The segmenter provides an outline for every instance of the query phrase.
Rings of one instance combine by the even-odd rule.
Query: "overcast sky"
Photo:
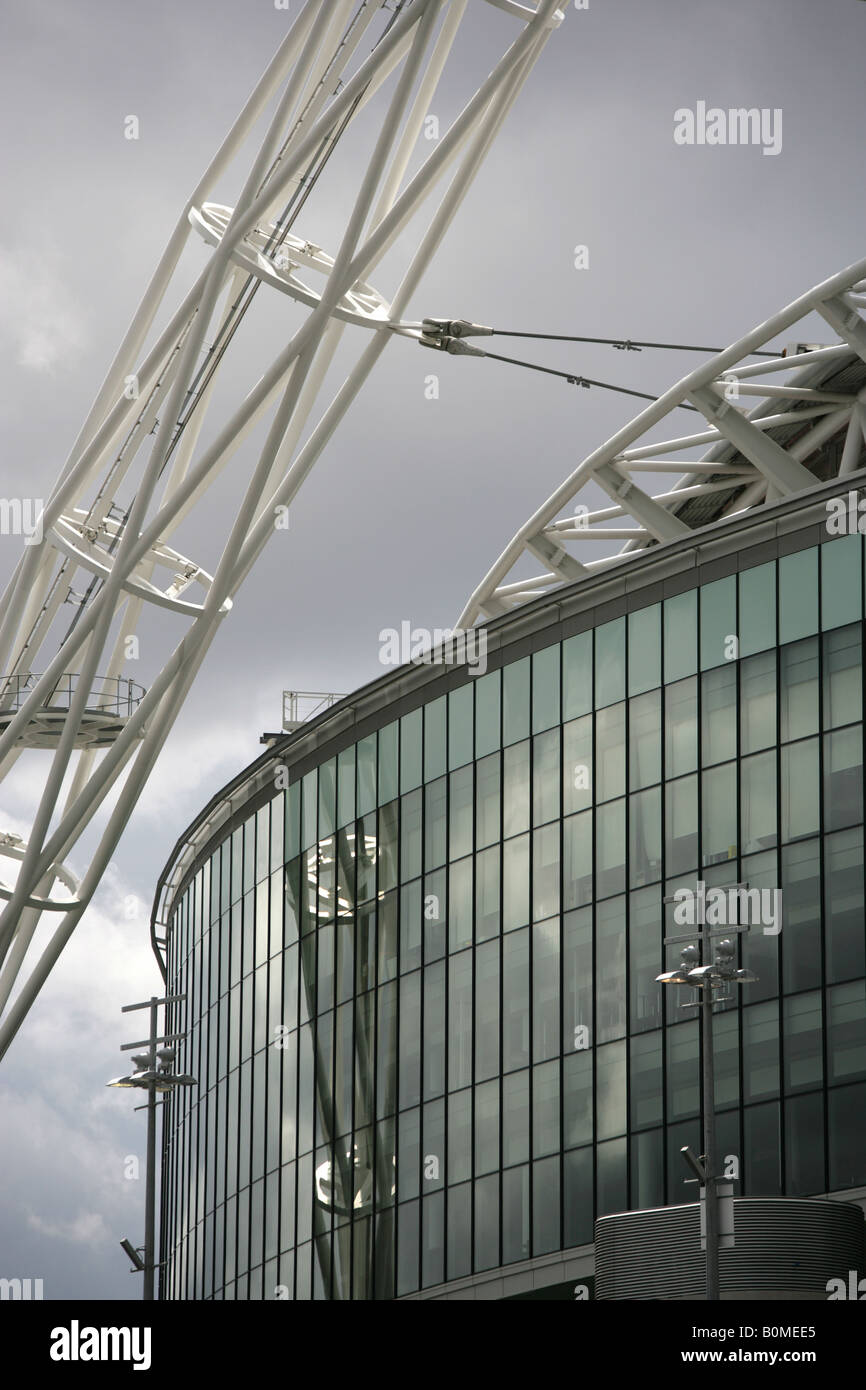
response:
[[[260,753],[260,733],[279,727],[283,688],[348,691],[381,674],[378,633],[387,626],[448,626],[514,531],[586,454],[637,413],[630,399],[493,363],[437,356],[399,339],[392,343],[292,508],[290,532],[275,536],[223,625],[96,898],[0,1069],[0,1277],[43,1278],[46,1298],[138,1296],[117,1241],[143,1236],[143,1183],[124,1179],[124,1156],[144,1153],[144,1121],[129,1095],[103,1088],[123,1064],[117,1047],[137,1031],[119,1008],[160,988],[146,927],[156,878],[178,836],[213,791]],[[465,317],[502,328],[705,343],[721,347],[830,274],[865,255],[866,183],[863,177],[865,4],[852,0],[591,0],[586,10],[570,7],[521,95],[410,308],[409,316]],[[283,35],[289,16],[268,0],[76,0],[5,0],[0,21],[3,198],[0,217],[0,496],[48,495],[183,204]],[[642,390],[661,391],[696,363],[693,356],[521,343],[517,355]],[[468,20],[432,110],[446,127],[518,30],[513,19],[479,0],[470,0]],[[754,146],[683,146],[674,141],[674,112],[698,104],[782,110],[781,150],[770,157]],[[302,318],[302,310],[283,300],[262,304],[259,323],[222,369],[213,415],[222,421]],[[213,571],[238,494],[230,472],[183,534],[185,551]],[[301,233],[335,251],[347,196],[340,181],[320,196],[320,223],[302,219]],[[34,786],[14,774],[0,793],[0,828],[25,832]],[[328,387],[337,386],[364,330],[349,329]],[[246,169],[238,162],[211,197],[232,205]],[[5,584],[20,544],[0,537],[0,581]],[[397,282],[389,257],[373,281],[389,297]],[[364,143],[360,124],[347,145],[348,166]],[[139,117],[140,139],[124,140],[124,119]],[[440,377],[439,399],[425,399],[425,376]],[[197,246],[184,264],[191,275],[206,259]],[[575,246],[588,247],[589,268],[575,269]]]

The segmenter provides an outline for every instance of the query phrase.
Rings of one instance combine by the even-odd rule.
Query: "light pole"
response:
[[[743,984],[757,981],[757,977],[747,970],[737,969],[734,963],[735,944],[728,936],[716,942],[712,960],[709,960],[713,936],[749,929],[744,927],[707,928],[704,918],[703,900],[699,898],[701,905],[697,930],[692,936],[665,938],[665,945],[686,942],[681,951],[681,964],[677,969],[658,975],[657,982],[701,989],[702,1080],[703,1088],[702,1122],[704,1150],[701,1165],[691,1159],[691,1165],[703,1184],[706,1275],[706,1300],[718,1302],[720,1295],[719,1272],[719,1222],[715,1144],[715,1115],[713,1033],[714,990],[732,983]],[[701,950],[694,943],[694,935],[699,938]],[[696,1003],[682,1006],[695,1007]]]
[[[156,1092],[168,1093],[178,1086],[191,1086],[197,1084],[193,1076],[175,1074],[172,1070],[176,1055],[174,1047],[164,1046],[158,1049],[158,1044],[169,1044],[183,1038],[183,1033],[157,1035],[157,1010],[159,1006],[182,1001],[186,996],[176,995],[163,998],[152,997],[149,1001],[122,1007],[123,1013],[146,1009],[150,1010],[150,1026],[148,1039],[122,1045],[121,1052],[144,1047],[148,1051],[131,1056],[137,1070],[128,1076],[116,1078],[106,1084],[113,1087],[146,1089],[147,1105],[134,1107],[147,1110],[145,1240],[142,1259],[128,1240],[119,1242],[133,1263],[134,1271],[144,1273],[143,1301],[154,1300],[155,1246]]]

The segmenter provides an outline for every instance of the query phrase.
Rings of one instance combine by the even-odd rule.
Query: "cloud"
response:
[[[69,361],[86,343],[84,314],[67,288],[63,271],[53,255],[31,250],[14,252],[0,247],[0,301],[5,306],[0,326],[0,345],[11,349],[19,366],[39,372],[49,372]]]
[[[72,1220],[50,1221],[30,1211],[27,1218],[27,1223],[30,1228],[51,1238],[71,1241],[77,1244],[99,1246],[112,1237],[103,1218],[98,1212],[83,1212]]]

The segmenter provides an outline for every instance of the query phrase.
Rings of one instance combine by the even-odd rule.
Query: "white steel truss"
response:
[[[0,831],[0,857],[18,863],[17,879],[0,883],[0,1057],[4,1054],[95,891],[202,661],[240,586],[274,530],[274,518],[296,495],[391,338],[419,334],[402,316],[509,109],[562,15],[555,0],[487,0],[489,24],[503,40],[496,64],[411,178],[407,171],[469,0],[400,0],[388,9],[376,0],[308,0],[180,216],[153,277],[41,516],[41,542],[26,547],[4,595],[0,628],[0,778],[21,755],[42,758],[39,802],[27,839]],[[256,291],[264,284],[308,311],[287,344],[204,449],[197,444],[223,356]],[[292,228],[345,129],[355,121],[369,136],[366,164],[359,161],[352,209],[333,257]],[[213,574],[172,547],[170,540],[190,511],[207,508],[207,491],[260,420],[270,421],[249,477],[238,485],[237,504]],[[184,621],[185,634],[173,649],[168,632],[146,692],[123,672],[139,619],[154,608]],[[207,199],[268,108],[273,114],[233,208]],[[359,355],[333,400],[319,413],[316,401],[344,331],[357,335]],[[403,248],[411,236],[415,246],[390,301],[366,281],[399,240]],[[117,797],[80,881],[66,863],[112,789]],[[192,287],[180,295],[175,272],[192,229],[214,250]],[[31,944],[43,912],[59,923],[31,966]],[[383,87],[384,117],[358,121],[365,108]],[[420,227],[416,215],[438,188],[439,195]]]
[[[472,595],[457,622],[458,629],[495,618],[556,589],[700,529],[707,524],[812,488],[829,476],[844,476],[866,468],[866,324],[860,310],[866,305],[866,259],[824,281],[684,377],[581,463],[519,530]],[[827,346],[795,341],[780,356],[755,363],[748,359],[816,312],[840,340]],[[656,429],[682,404],[689,404],[704,416],[706,429],[666,440],[656,437]],[[680,474],[673,485],[651,495],[641,484],[641,475]],[[593,484],[611,499],[608,507],[576,500]],[[527,560],[542,572],[516,578],[511,571]],[[610,552],[588,559],[588,544],[599,543]]]

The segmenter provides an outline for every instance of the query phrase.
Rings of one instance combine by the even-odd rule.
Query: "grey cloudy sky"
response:
[[[142,1239],[144,1185],[124,1179],[124,1157],[143,1150],[144,1123],[125,1094],[104,1090],[130,1032],[118,1009],[160,984],[148,947],[147,924],[156,877],[180,831],[214,790],[260,752],[259,734],[279,726],[282,688],[350,690],[380,674],[378,633],[387,626],[447,626],[520,523],[588,452],[635,414],[635,402],[494,363],[438,357],[398,340],[390,347],[292,508],[290,531],[274,537],[218,635],[92,907],[0,1070],[0,1276],[44,1278],[46,1297],[135,1297],[141,1289],[116,1245],[121,1236]],[[526,330],[726,344],[817,282],[864,255],[863,82],[866,4],[846,0],[591,0],[586,10],[567,9],[411,305],[410,316],[441,315]],[[5,0],[0,17],[3,192],[0,219],[0,496],[47,496],[181,208],[284,33],[288,15],[269,0],[76,0]],[[703,100],[710,106],[782,109],[782,152],[768,158],[756,147],[688,147],[674,143],[674,112]],[[432,109],[446,126],[516,32],[514,20],[478,0],[471,0],[466,27]],[[678,354],[520,344],[536,361],[659,392],[695,362]],[[224,367],[214,413],[241,399],[302,313],[287,301],[262,306],[260,325]],[[213,571],[236,497],[231,469],[178,544]],[[347,196],[339,182],[321,197],[320,224],[304,218],[297,230],[334,251]],[[33,788],[13,775],[0,793],[0,829],[25,823]],[[244,172],[238,163],[212,196],[231,205]],[[0,537],[0,580],[5,583],[21,543]],[[390,257],[374,280],[387,296],[395,288]],[[433,370],[441,380],[438,400],[425,399],[424,379]],[[140,140],[123,139],[127,115],[140,118]],[[577,244],[589,247],[589,269],[573,267]],[[339,384],[353,329],[329,385]],[[192,274],[205,260],[195,248],[185,268]]]

